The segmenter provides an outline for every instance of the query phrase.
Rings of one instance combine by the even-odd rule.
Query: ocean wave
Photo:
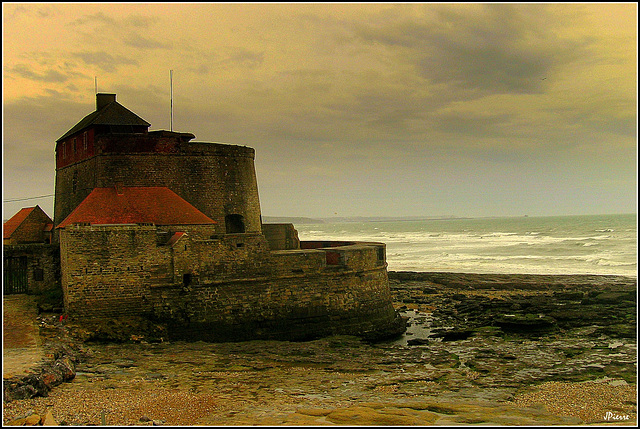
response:
[[[608,221],[602,227],[602,217],[587,218],[567,217],[555,218],[449,220],[445,222],[388,222],[352,225],[344,224],[309,225],[309,232],[303,225],[298,228],[300,240],[377,241],[387,245],[387,261],[390,270],[401,270],[502,273],[534,273],[565,274],[572,273],[637,275],[637,231],[634,218],[618,217],[604,217]]]
[[[601,258],[594,261],[592,262],[596,265],[606,266],[613,267],[637,267],[637,263],[635,262],[628,262],[616,261],[608,259]]]
[[[596,264],[590,264],[562,261],[554,261],[554,263],[538,264],[533,264],[523,261],[463,261],[459,260],[443,261],[420,261],[410,260],[404,261],[388,260],[388,269],[395,271],[434,271],[480,273],[533,274],[580,274],[603,275],[620,275],[637,277],[637,264],[627,263],[608,263],[603,260]]]
[[[381,241],[386,243],[429,244],[436,242],[454,242],[460,245],[470,244],[487,246],[494,245],[508,245],[529,244],[533,245],[594,240],[607,240],[613,237],[608,235],[564,237],[552,236],[540,233],[522,233],[500,232],[472,233],[444,232],[422,231],[390,232],[378,229],[368,232],[360,232],[356,233],[345,230],[330,232],[317,230],[299,231],[300,240],[320,238],[330,240]]]

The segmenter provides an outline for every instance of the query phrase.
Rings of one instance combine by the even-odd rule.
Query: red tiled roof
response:
[[[74,223],[107,224],[124,224],[151,223],[159,225],[215,224],[216,222],[208,217],[182,198],[166,187],[113,187],[108,188],[95,188],[70,215],[59,224],[58,229]]]
[[[12,217],[3,224],[3,239],[8,239],[22,223],[27,217],[36,207],[31,207],[29,208],[23,208]]]

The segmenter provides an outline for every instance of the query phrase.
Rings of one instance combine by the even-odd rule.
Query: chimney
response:
[[[112,102],[116,102],[116,94],[102,93],[97,93],[96,96],[96,110],[100,110]]]

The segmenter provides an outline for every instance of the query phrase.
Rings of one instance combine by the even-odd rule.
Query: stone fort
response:
[[[45,287],[37,282],[54,282],[62,291],[65,313],[77,320],[137,315],[166,324],[172,338],[212,341],[263,339],[301,340],[336,334],[354,335],[374,339],[398,335],[406,329],[403,321],[393,309],[387,274],[386,251],[384,243],[320,241],[300,241],[293,224],[263,224],[252,147],[193,141],[194,134],[168,131],[149,131],[150,124],[117,102],[115,94],[99,93],[96,97],[96,109],[57,140],[54,216],[50,223],[40,220],[37,239],[12,242],[8,230],[20,230],[21,219],[12,219],[13,226],[4,230],[5,272],[8,258],[23,258],[25,275],[31,292]],[[57,275],[31,275],[32,270],[57,271]]]

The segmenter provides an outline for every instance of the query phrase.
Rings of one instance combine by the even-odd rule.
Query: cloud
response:
[[[549,75],[553,68],[562,63],[574,60],[587,48],[589,41],[558,38],[553,28],[554,20],[540,6],[512,5],[477,5],[473,7],[453,7],[441,5],[429,9],[432,14],[418,18],[401,15],[381,14],[377,21],[365,23],[358,22],[353,25],[355,33],[364,42],[396,50],[400,61],[408,61],[414,64],[418,73],[430,82],[446,84],[468,90],[480,90],[484,93],[541,93],[544,89],[542,79]]]
[[[131,28],[146,29],[159,21],[159,18],[155,16],[143,15],[134,13],[128,14],[124,17],[119,19],[100,11],[92,14],[83,15],[78,18],[71,21],[68,25],[73,27],[103,25],[115,29]]]
[[[174,44],[170,43],[160,42],[147,37],[142,36],[139,34],[131,32],[124,39],[124,45],[139,49],[171,49]]]
[[[139,61],[125,57],[124,55],[112,55],[104,51],[97,51],[95,52],[87,51],[79,52],[72,53],[72,56],[81,59],[86,65],[95,66],[107,72],[116,72],[119,67],[125,65],[138,65]]]
[[[254,68],[259,66],[263,63],[264,59],[264,52],[258,52],[252,51],[241,47],[234,49],[232,54],[226,59],[221,61],[222,64],[231,64],[236,66],[240,66],[250,68]]]
[[[23,4],[12,4],[7,6],[3,5],[3,19],[6,21],[10,21],[23,18],[34,17],[41,19],[46,19],[56,15],[49,5],[37,4],[35,8],[27,7]]]
[[[116,17],[100,12],[85,15],[72,21],[67,25],[75,28],[79,35],[83,38],[87,45],[94,45],[102,47],[106,44],[115,47],[123,46],[137,50],[160,49],[170,50],[174,45],[169,41],[161,41],[147,34],[143,35],[139,31],[150,33],[156,23],[160,21],[159,17],[134,14],[126,15],[122,17]],[[110,66],[105,71],[114,71]]]
[[[24,64],[19,64],[8,70],[9,72],[24,78],[37,81],[48,82],[55,82],[60,83],[68,81],[74,75],[72,74],[64,73],[57,70],[49,69],[41,73],[37,73],[31,68]]]
[[[72,26],[82,26],[100,24],[111,26],[113,27],[117,25],[117,21],[114,17],[109,16],[102,12],[98,12],[90,15],[84,15],[70,22],[68,25]]]
[[[52,157],[56,139],[62,135],[83,117],[90,113],[95,108],[95,104],[90,104],[88,99],[84,102],[79,102],[73,99],[67,91],[56,92],[51,91],[46,95],[31,97],[25,97],[14,100],[5,100],[3,104],[4,122],[12,126],[3,127],[3,148],[14,147],[18,148],[23,147],[25,141],[40,144],[45,152],[49,151],[49,156]],[[32,151],[28,150],[21,153],[26,161],[29,157]]]

